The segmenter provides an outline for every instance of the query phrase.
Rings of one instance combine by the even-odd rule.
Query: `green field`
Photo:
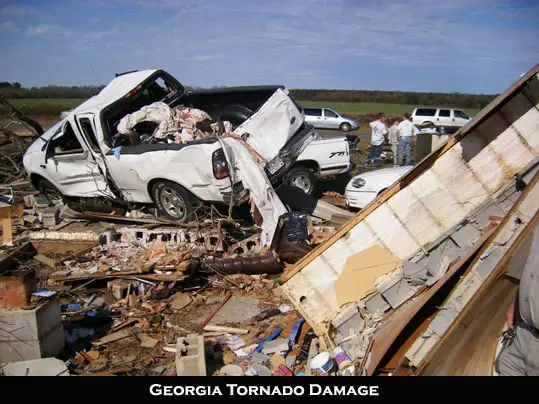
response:
[[[58,115],[63,111],[72,109],[82,103],[85,99],[76,99],[52,98],[50,99],[10,99],[8,100],[12,105],[21,110],[24,114],[33,115]],[[6,107],[0,106],[0,112],[3,116],[7,111]]]
[[[398,104],[370,103],[330,102],[298,101],[302,106],[325,107],[333,109],[340,113],[354,117],[371,117],[375,115],[379,112],[383,112],[389,117],[396,116],[400,116],[405,112],[411,113],[415,107],[414,105]],[[20,109],[23,113],[36,116],[43,115],[52,115],[57,116],[63,111],[72,109],[84,101],[84,99],[68,99],[62,98],[54,99],[11,99],[9,100],[15,107]],[[462,109],[473,117],[480,110],[470,109]],[[7,109],[0,105],[0,115],[6,115]]]
[[[320,107],[324,107],[334,109],[335,111],[345,115],[349,115],[353,117],[364,116],[371,116],[375,115],[379,112],[383,112],[389,117],[395,116],[400,117],[405,111],[411,114],[416,105],[396,104],[370,103],[325,102],[309,101],[298,101],[299,104],[303,106]],[[472,116],[476,115],[479,111],[475,109],[464,109],[462,110]]]

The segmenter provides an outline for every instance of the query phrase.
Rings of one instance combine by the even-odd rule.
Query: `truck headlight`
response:
[[[360,188],[364,186],[366,182],[364,179],[361,178],[357,178],[352,180],[351,185],[356,188]]]

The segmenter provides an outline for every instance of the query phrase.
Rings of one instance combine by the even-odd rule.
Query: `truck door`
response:
[[[91,153],[87,144],[72,121],[66,120],[59,131],[47,142],[44,157],[44,163],[42,166],[58,188],[65,195],[87,197],[108,195],[106,183],[103,176],[100,171],[96,160]]]

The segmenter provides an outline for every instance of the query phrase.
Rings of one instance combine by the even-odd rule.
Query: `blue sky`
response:
[[[539,61],[539,1],[509,0],[229,0],[22,0],[14,2],[3,0],[0,4],[0,81],[20,81],[24,86],[97,84],[93,69],[102,84],[110,81],[116,72],[138,69],[162,67],[186,85],[210,86],[222,85],[283,84],[291,88],[326,88],[483,93],[499,93]]]

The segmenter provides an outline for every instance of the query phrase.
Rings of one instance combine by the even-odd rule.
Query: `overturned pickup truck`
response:
[[[174,221],[188,221],[198,201],[229,203],[239,203],[245,200],[247,193],[240,178],[229,171],[229,160],[233,152],[223,141],[224,137],[231,136],[242,141],[264,170],[272,185],[278,185],[314,136],[314,127],[305,124],[302,110],[289,96],[287,90],[281,86],[242,87],[188,92],[174,77],[162,70],[153,69],[119,74],[98,94],[68,113],[63,120],[48,130],[28,150],[23,159],[25,168],[33,184],[54,204],[54,199],[87,198],[103,197],[118,202],[148,203],[155,204],[161,216]]]

